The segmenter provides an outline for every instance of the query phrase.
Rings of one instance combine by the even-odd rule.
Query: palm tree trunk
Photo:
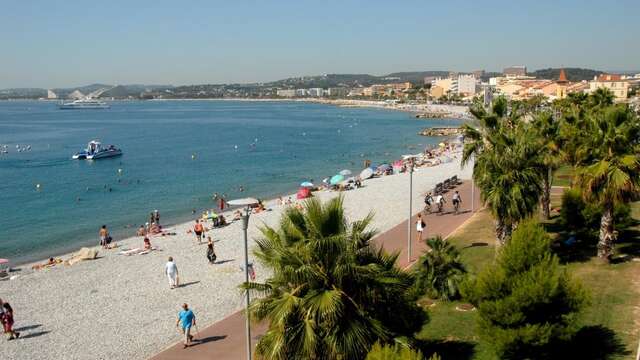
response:
[[[602,215],[601,220],[599,236],[599,241],[597,247],[597,257],[603,260],[609,261],[613,253],[613,249],[615,238],[613,227],[613,206],[607,203],[604,207],[604,211]]]
[[[499,248],[506,244],[511,235],[511,226],[504,223],[501,219],[497,219],[495,222],[496,245],[498,249]]]
[[[544,219],[547,220],[550,218],[550,195],[551,187],[552,171],[550,167],[547,168],[547,173],[543,180],[543,192],[541,197],[541,201],[543,216]]]

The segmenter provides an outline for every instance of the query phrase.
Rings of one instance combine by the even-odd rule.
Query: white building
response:
[[[50,99],[57,99],[58,97],[56,93],[51,90],[47,90],[47,98]]]
[[[457,79],[457,93],[463,95],[468,96],[476,94],[477,79],[472,75],[459,75]]]
[[[296,90],[294,89],[278,89],[277,92],[277,96],[284,97],[295,97],[296,95]]]
[[[299,97],[303,97],[308,95],[308,90],[306,89],[296,89],[295,91],[295,95]]]
[[[308,89],[308,95],[314,97],[322,97],[324,94],[324,90],[321,88],[312,88]]]

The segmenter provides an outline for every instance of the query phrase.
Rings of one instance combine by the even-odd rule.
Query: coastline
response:
[[[239,221],[211,232],[220,264],[208,266],[204,255],[206,247],[194,244],[193,235],[185,234],[192,221],[171,227],[177,236],[151,237],[151,243],[162,250],[145,255],[125,256],[117,255],[117,250],[100,251],[98,259],[69,266],[60,265],[41,271],[32,271],[24,265],[17,279],[0,283],[3,288],[3,294],[20,312],[17,327],[38,324],[47,334],[32,339],[31,347],[40,351],[27,351],[11,344],[8,355],[12,358],[38,358],[38,354],[67,354],[67,358],[100,358],[107,357],[116,359],[137,358],[151,355],[178,338],[171,324],[176,306],[185,301],[193,304],[202,326],[214,323],[242,307],[242,297],[237,287],[243,280],[243,274],[239,268],[242,262]],[[406,186],[406,173],[366,180],[364,188],[343,193],[348,218],[355,219],[365,216],[371,208],[376,208],[374,227],[380,231],[387,230],[403,220],[407,198],[398,195]],[[458,161],[420,168],[414,174],[414,211],[421,209],[421,193],[454,173],[463,179],[468,177],[469,170],[461,171]],[[276,225],[284,208],[270,201],[266,204],[274,210],[251,216],[249,233],[251,244],[259,234],[258,227],[264,224]],[[162,271],[162,267],[168,255],[174,256],[181,272],[182,282],[189,285],[177,290],[168,290]],[[142,246],[142,238],[133,236],[118,242],[120,249]],[[322,201],[340,195],[331,190],[313,193]],[[86,333],[106,334],[98,343],[82,337]],[[124,330],[117,324],[134,320],[136,325]],[[256,263],[257,279],[264,279],[264,270]],[[69,321],[77,321],[76,327],[63,326]],[[135,338],[140,333],[149,333],[143,340]],[[69,350],[70,340],[81,343]],[[374,205],[385,204],[383,209]],[[64,310],[58,307],[64,303]]]

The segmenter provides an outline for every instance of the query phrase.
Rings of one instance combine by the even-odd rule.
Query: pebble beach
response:
[[[14,328],[22,333],[21,339],[3,343],[3,359],[145,359],[181,339],[175,324],[176,314],[184,301],[194,310],[200,329],[228,316],[243,307],[243,297],[238,287],[244,281],[242,231],[240,222],[236,221],[225,227],[213,229],[207,233],[215,242],[217,261],[215,265],[209,265],[206,258],[206,244],[198,245],[193,234],[186,233],[193,225],[192,221],[165,229],[176,233],[176,236],[153,236],[150,243],[159,249],[144,255],[123,256],[118,254],[119,250],[142,247],[142,237],[131,237],[117,242],[118,249],[100,250],[97,259],[78,263],[72,266],[59,265],[39,271],[31,270],[32,263],[19,267],[18,271],[12,272],[13,279],[0,281],[0,298],[11,303],[15,311],[16,323]],[[408,174],[403,173],[366,180],[362,188],[344,192],[326,191],[313,192],[315,197],[325,200],[342,195],[347,216],[352,220],[359,219],[374,211],[374,227],[380,232],[386,231],[407,218]],[[413,176],[413,213],[423,208],[422,195],[436,184],[455,174],[463,180],[471,177],[470,165],[461,170],[458,153],[451,162],[431,167],[417,168]],[[249,229],[250,249],[259,235],[258,226],[276,225],[284,208],[275,201],[266,202],[269,211],[251,215]],[[171,290],[164,274],[164,265],[170,255],[174,258],[179,270],[181,287]],[[256,262],[255,267],[258,282],[270,275]],[[226,214],[227,219],[232,219],[232,214]]]

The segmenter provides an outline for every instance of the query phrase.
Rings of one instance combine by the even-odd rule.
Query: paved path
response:
[[[202,330],[197,336],[200,340],[193,346],[183,350],[182,342],[172,346],[151,358],[151,360],[196,359],[237,360],[246,358],[245,327],[245,320],[243,312],[236,312],[228,317]],[[459,215],[451,214],[452,207],[450,199],[452,190],[445,197],[447,201],[444,214],[431,214],[424,217],[427,226],[424,238],[439,235],[446,237],[471,217],[471,183],[467,181],[457,187],[463,201]],[[374,239],[374,243],[382,246],[388,251],[400,251],[398,262],[399,266],[406,267],[409,263],[407,256],[407,220],[393,228],[379,235]],[[411,224],[411,233],[412,253],[411,262],[415,261],[426,248],[425,242],[418,242],[415,230],[416,215],[413,216]],[[254,345],[266,329],[266,324],[253,324],[252,329],[252,344]],[[480,208],[479,191],[475,191],[475,209]]]

